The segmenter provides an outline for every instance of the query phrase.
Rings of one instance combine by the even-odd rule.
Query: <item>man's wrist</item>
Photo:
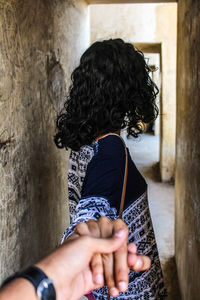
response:
[[[43,300],[56,300],[56,291],[55,293],[54,283],[52,279],[47,277],[47,276],[43,270],[36,266],[31,266],[21,273],[19,276],[20,277],[24,278],[31,282],[35,288],[36,293],[38,297],[38,299]]]
[[[38,300],[38,298],[36,294],[34,286],[28,281],[26,279],[22,278],[17,278],[15,279],[14,279],[8,284],[4,286],[1,290],[1,299],[5,299],[14,300],[18,299],[23,300]]]

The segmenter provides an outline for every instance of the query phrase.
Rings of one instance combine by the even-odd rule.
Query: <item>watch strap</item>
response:
[[[39,268],[35,266],[31,266],[21,272],[17,272],[6,279],[1,286],[1,288],[3,287],[15,279],[19,278],[23,278],[31,282],[35,288],[37,294],[40,300],[56,300],[56,294],[53,283],[53,280],[49,279],[43,271]]]
[[[25,271],[22,272],[20,277],[23,278],[27,279],[28,280],[32,283],[36,290],[37,290],[37,288],[39,284],[42,280],[47,278],[46,274],[40,269],[39,268],[35,266],[30,266],[32,267],[28,267]]]
[[[35,266],[30,266],[32,267],[28,267],[25,271],[21,273],[20,277],[28,280],[32,283],[35,288],[38,295],[40,299],[45,300],[55,300],[56,298],[56,293],[54,288],[53,281],[47,277],[45,273],[39,268]]]

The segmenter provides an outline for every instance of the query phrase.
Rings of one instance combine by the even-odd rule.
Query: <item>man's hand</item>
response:
[[[150,259],[144,256],[138,256],[136,253],[136,246],[133,244],[127,244],[128,231],[126,225],[121,221],[111,221],[105,217],[97,222],[80,223],[75,233],[59,247],[36,265],[44,271],[49,278],[53,279],[57,296],[56,300],[76,300],[91,290],[99,288],[104,285],[104,279],[103,274],[107,272],[106,278],[109,282],[109,271],[112,277],[111,281],[117,278],[117,285],[121,280],[126,282],[128,275],[127,261],[130,268],[137,270],[143,270],[150,267]],[[33,285],[25,279],[19,278],[4,287],[0,292],[0,300],[8,300],[36,300],[37,298]],[[115,266],[115,270],[114,276],[111,268],[114,258],[109,255],[114,252]],[[106,238],[98,238],[92,237],[90,231],[93,231],[93,235],[97,235],[96,232],[101,236],[110,235]],[[109,263],[107,268],[105,262]],[[140,264],[139,268],[137,265],[138,261]],[[79,236],[79,232],[84,236]],[[119,261],[121,256],[122,262]],[[117,271],[120,274],[115,274]],[[121,263],[124,262],[125,266]],[[88,231],[88,225],[90,229]]]
[[[80,237],[75,234],[69,239],[68,239],[55,251],[49,256],[36,265],[43,270],[48,276],[54,280],[57,296],[57,300],[74,300],[79,299],[83,295],[87,293],[91,290],[99,288],[103,286],[103,281],[96,282],[93,277],[93,270],[96,268],[91,268],[92,257],[97,253],[104,254],[108,254],[113,252],[120,248],[122,245],[127,243],[127,231],[123,227],[119,227],[119,230],[115,232],[113,236],[105,239],[99,238],[94,238],[88,235]],[[102,277],[103,273],[103,269],[101,274],[98,272]]]
[[[49,278],[53,279],[55,287],[57,300],[76,300],[89,291],[101,287],[104,283],[98,284],[93,282],[93,277],[90,265],[92,258],[95,253],[110,253],[117,250],[126,241],[126,234],[125,230],[121,229],[110,238],[106,239],[94,238],[89,236],[77,237],[74,238],[65,242],[52,253],[37,264],[36,265],[46,273]],[[6,285],[0,292],[0,299],[3,300],[28,300],[34,300],[38,299],[33,285],[27,280],[23,278],[19,278]]]

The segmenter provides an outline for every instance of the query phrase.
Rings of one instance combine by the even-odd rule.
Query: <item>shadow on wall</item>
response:
[[[63,103],[66,97],[66,85],[64,71],[60,63],[59,58],[56,57],[56,54],[52,49],[50,55],[47,56],[47,65],[46,69],[47,73],[47,90],[49,97],[50,100],[53,106],[56,113],[58,113],[62,110]]]
[[[163,272],[165,275],[165,282],[169,296],[168,295],[167,300],[181,300],[181,296],[178,279],[176,262],[175,261],[175,257],[171,257],[163,264],[162,265]]]

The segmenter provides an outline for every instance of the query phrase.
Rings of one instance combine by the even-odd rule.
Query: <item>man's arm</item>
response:
[[[111,238],[97,238],[86,236],[79,237],[78,235],[74,234],[74,238],[69,239],[65,242],[48,256],[35,265],[40,268],[49,278],[53,279],[56,292],[56,300],[74,300],[78,299],[89,291],[103,286],[103,282],[98,284],[94,281],[92,269],[89,267],[93,256],[97,253],[104,254],[114,252],[125,244],[127,244],[127,232],[122,225],[122,229],[118,228],[117,232],[115,232]],[[6,285],[0,292],[0,300],[28,300],[38,300],[35,289],[29,281],[25,279],[19,278]],[[132,265],[136,264],[137,260],[142,262],[141,270],[150,266],[150,259],[144,256],[136,256],[135,247],[133,244],[129,244],[128,249],[129,251],[127,260],[132,261]]]

